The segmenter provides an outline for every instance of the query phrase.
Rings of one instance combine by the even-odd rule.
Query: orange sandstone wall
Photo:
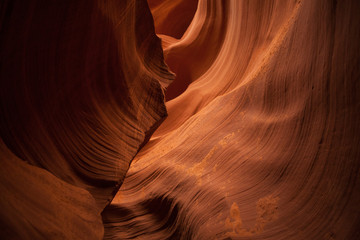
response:
[[[12,1],[0,2],[0,227],[1,239],[274,239],[359,239],[360,167],[360,68],[360,4],[355,0],[334,1],[324,0],[198,0],[148,0],[68,1]]]
[[[360,18],[358,1],[314,1],[310,0],[290,1],[212,1],[200,0],[194,18],[183,36],[179,39],[158,32],[163,41],[164,52],[171,70],[175,72],[181,88],[166,104],[169,116],[154,134],[149,142],[136,157],[128,172],[123,185],[112,203],[104,211],[105,238],[134,239],[347,239],[359,239],[360,135],[359,122],[360,104],[360,43]]]

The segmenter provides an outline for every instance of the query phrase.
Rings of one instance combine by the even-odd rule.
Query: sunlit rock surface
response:
[[[0,75],[1,193],[1,238],[8,239],[196,239],[300,239],[360,239],[360,37],[360,1],[298,0],[197,0],[139,0],[85,1],[6,1],[1,2],[0,49]],[[176,78],[168,71],[167,64]]]
[[[132,239],[334,239],[360,239],[359,199],[359,145],[360,137],[359,130],[360,28],[359,3],[355,1],[314,1],[310,0],[294,1],[199,1],[197,10],[191,23],[181,39],[175,35],[166,36],[159,30],[159,36],[163,39],[164,53],[171,70],[177,74],[174,84],[181,86],[168,97],[167,107],[169,115],[142,151],[137,155],[128,172],[123,185],[112,203],[103,213],[105,229],[105,238]],[[161,18],[155,14],[161,10],[154,8],[154,19]]]

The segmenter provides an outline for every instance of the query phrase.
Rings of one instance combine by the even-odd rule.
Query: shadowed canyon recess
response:
[[[333,1],[322,0],[105,0],[80,1],[2,0],[0,6],[0,239],[9,239],[272,239],[277,240],[300,239],[360,239],[360,2],[356,0]]]

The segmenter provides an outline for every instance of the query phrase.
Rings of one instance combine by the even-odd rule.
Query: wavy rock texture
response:
[[[101,209],[97,207],[95,200],[87,191],[64,182],[45,170],[28,164],[18,158],[1,142],[0,145],[1,161],[0,176],[1,183],[0,188],[1,194],[0,201],[1,205],[0,212],[0,235],[2,239],[102,239],[104,231],[100,215]]]
[[[360,4],[355,0],[332,1],[326,0],[226,0],[171,0],[146,0],[70,1],[10,0],[0,2],[0,194],[0,239],[149,239],[360,239],[360,161],[360,68]],[[172,77],[163,58],[177,77],[171,85]],[[164,104],[163,88],[168,102]]]
[[[148,1],[154,20],[155,27],[158,34],[164,34],[172,37],[177,39],[181,38],[191,22],[197,8],[198,0],[174,0],[170,1],[162,0],[152,0]]]
[[[149,142],[139,153],[130,167],[122,187],[110,205],[102,212],[106,239],[333,239],[359,239],[360,167],[360,133],[359,129],[360,77],[360,18],[358,1],[331,1],[323,0],[277,1],[199,0],[197,10],[191,24],[179,40],[179,33],[163,32],[162,23],[158,32],[163,40],[164,51],[168,65],[178,75],[174,83],[181,86],[168,97],[167,107],[169,116],[154,134]],[[165,7],[161,11],[159,1],[150,1],[155,20],[164,17],[155,15],[168,11]],[[176,17],[168,15],[169,20]]]
[[[11,0],[0,2],[0,95],[1,175],[1,239],[102,239],[103,231],[100,212],[112,199],[123,181],[131,161],[166,115],[162,85],[168,85],[173,78],[164,62],[160,39],[155,35],[153,20],[146,0],[96,1],[23,1]]]

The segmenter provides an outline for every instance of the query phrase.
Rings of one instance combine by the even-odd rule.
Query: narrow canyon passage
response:
[[[318,239],[335,240],[360,239],[360,2],[355,0],[333,1],[321,0],[138,0],[76,1],[4,0],[0,5],[0,190],[0,239],[225,239],[256,239],[293,240]]]

